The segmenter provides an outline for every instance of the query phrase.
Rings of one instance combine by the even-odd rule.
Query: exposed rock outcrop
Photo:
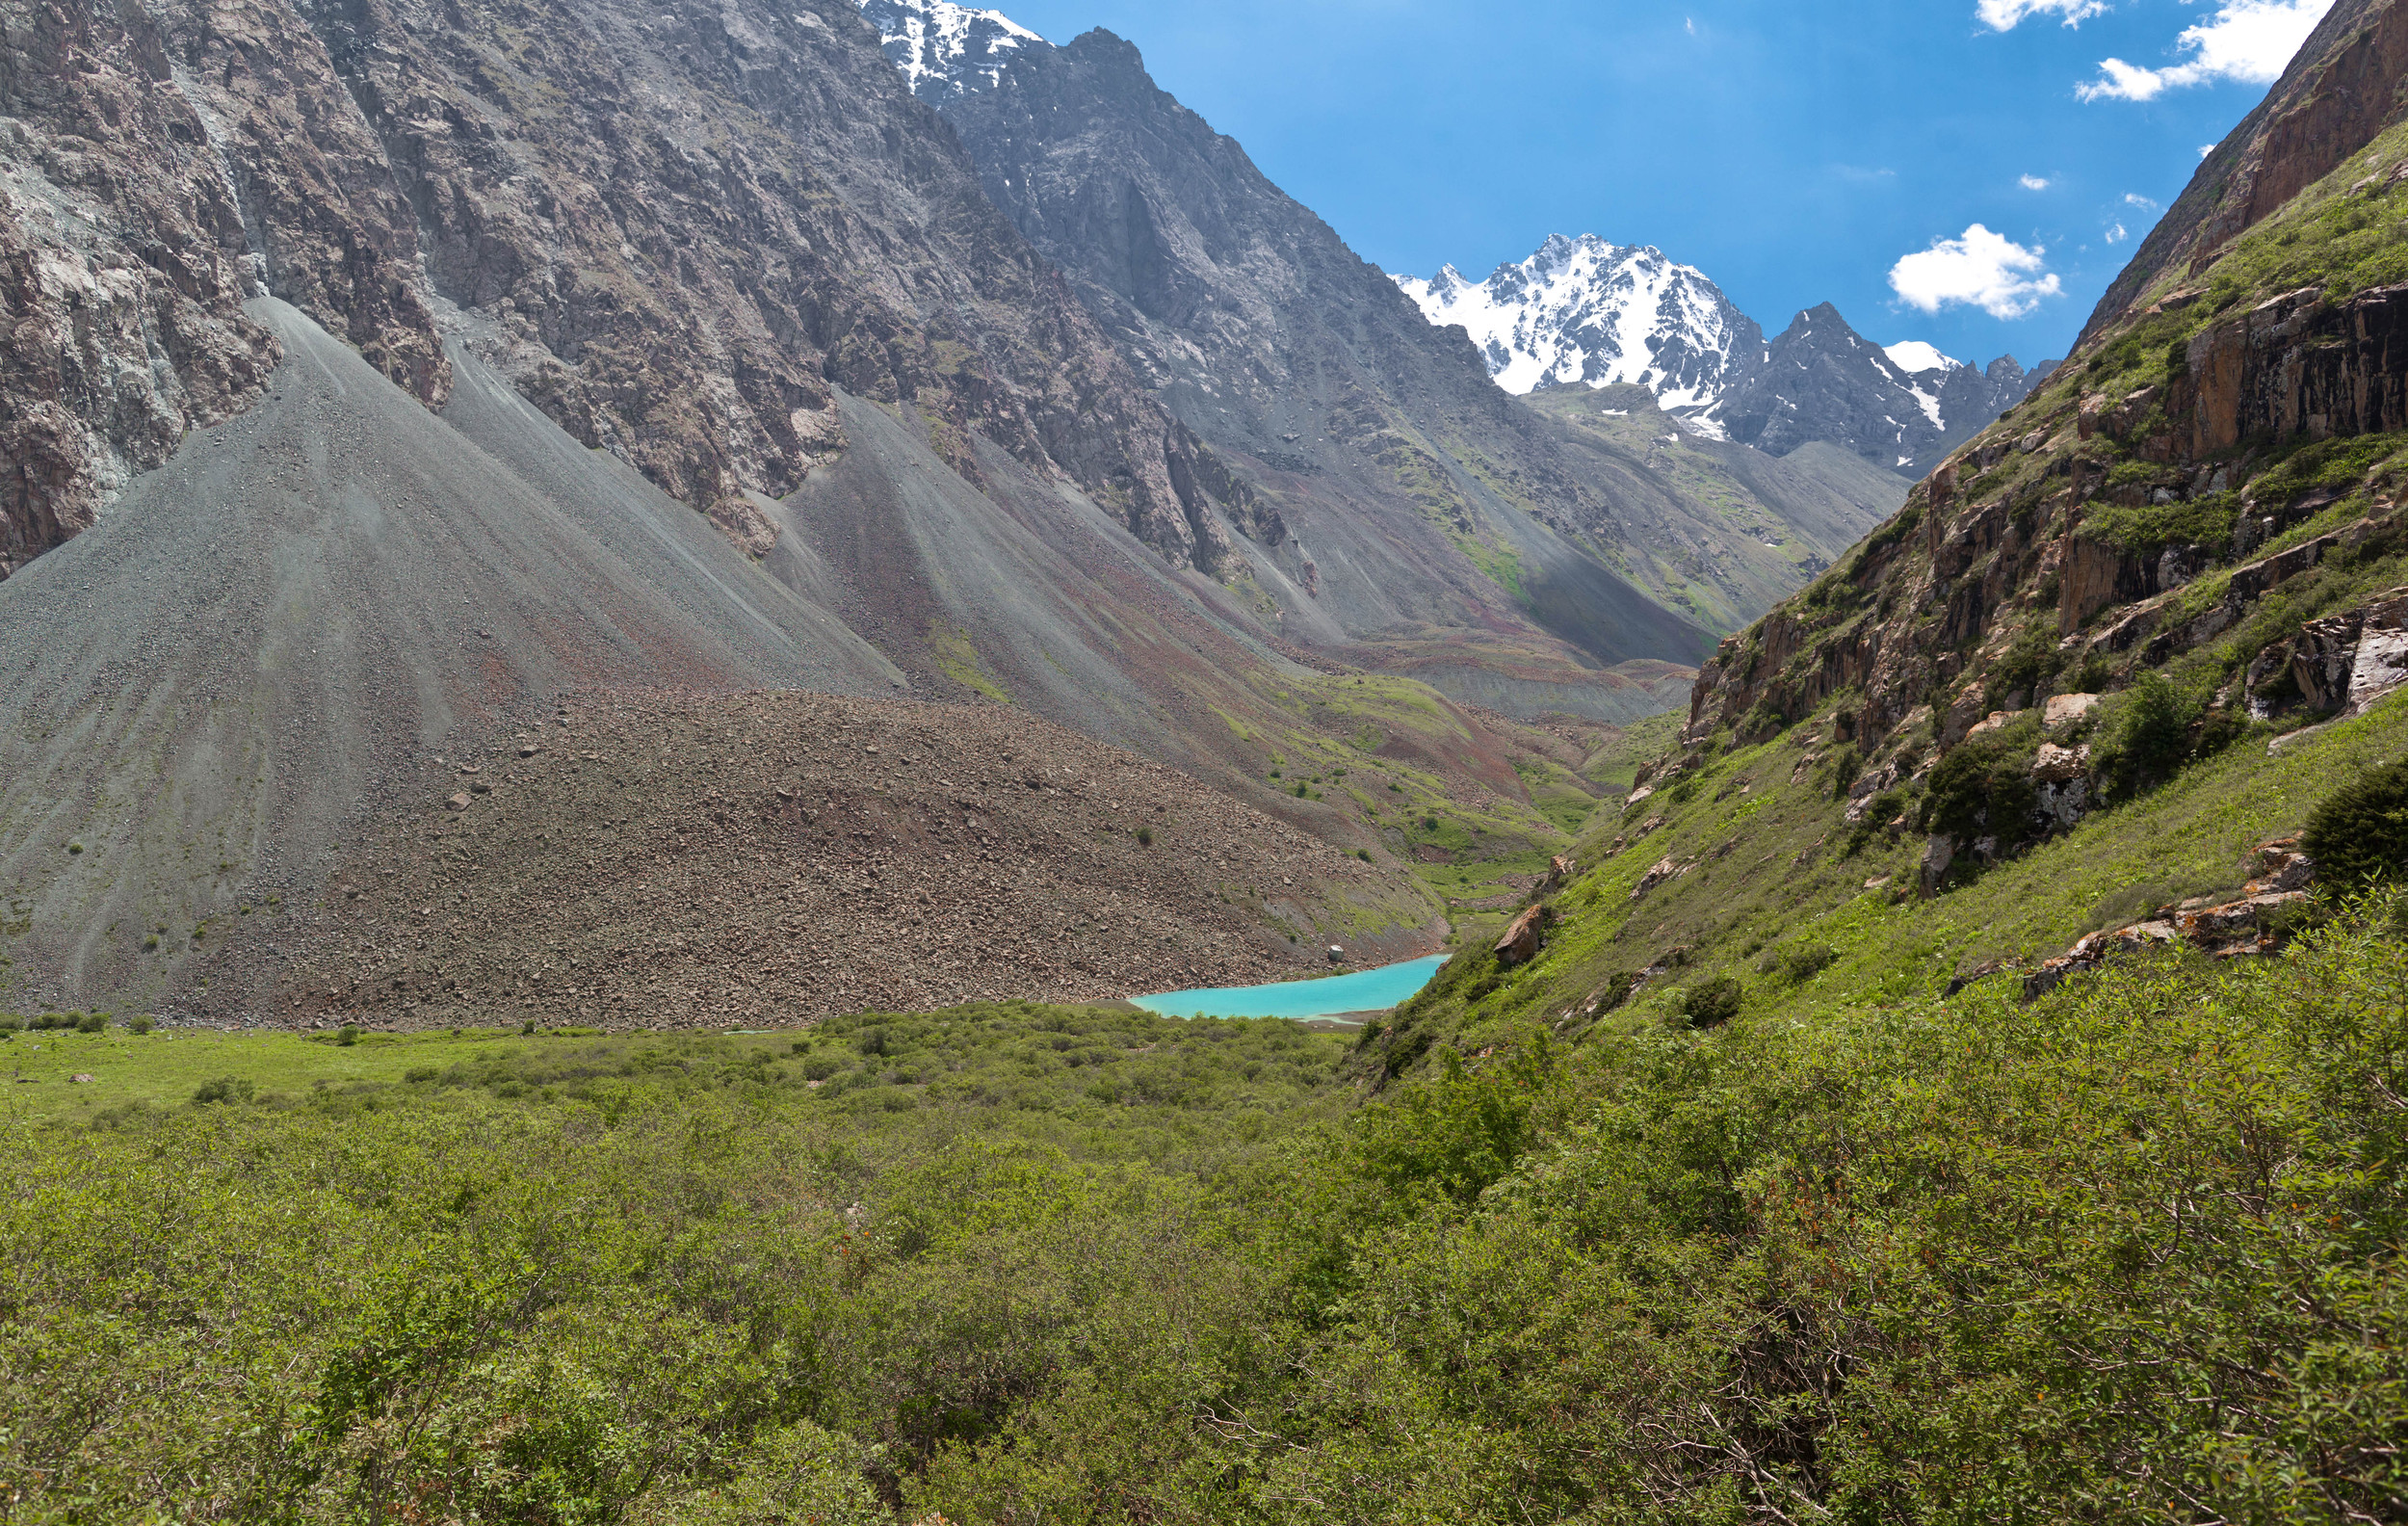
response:
[[[2236,898],[2201,898],[2159,908],[2154,916],[2139,922],[2087,934],[2061,956],[2051,959],[2024,978],[2024,998],[2029,1001],[2057,988],[2073,976],[2092,972],[2121,954],[2186,943],[2222,959],[2276,953],[2288,942],[2287,909],[2306,903],[2316,875],[2315,862],[2300,852],[2297,839],[2280,839],[2262,845],[2254,855],[2256,875]]]
[[[0,190],[12,211],[0,239],[0,288],[13,361],[0,384],[0,434],[9,444],[0,551],[13,566],[86,524],[130,473],[157,462],[184,431],[255,399],[275,351],[238,305],[261,287],[302,309],[431,406],[450,387],[437,316],[586,445],[614,452],[757,551],[770,528],[748,494],[782,495],[845,445],[831,401],[836,386],[916,415],[954,466],[978,480],[974,434],[1078,485],[1175,563],[1226,567],[1237,529],[1275,538],[1275,523],[1147,393],[1064,284],[985,198],[956,142],[886,66],[876,35],[844,0],[663,10],[612,0],[501,0],[473,7],[273,0],[238,9],[182,0],[144,10],[80,0],[10,0],[0,17]]]
[[[2339,304],[2328,303],[2318,287],[2279,295],[2238,316],[2215,323],[2189,340],[2167,397],[2168,434],[2142,442],[2142,455],[2184,463],[2259,437],[2278,445],[2301,435],[2316,439],[2408,428],[2408,286],[2369,290]]]
[[[1501,965],[1511,966],[1526,963],[1535,958],[1542,948],[1547,912],[1544,907],[1534,905],[1522,911],[1507,928],[1494,946],[1493,952]]]
[[[2408,590],[2399,588],[2353,610],[2309,621],[2291,641],[2266,648],[2247,670],[2246,691],[2252,714],[2264,719],[2290,709],[2356,714],[2408,681]]]

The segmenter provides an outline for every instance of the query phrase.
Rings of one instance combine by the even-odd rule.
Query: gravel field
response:
[[[1362,862],[1171,770],[1002,706],[952,706],[781,693],[727,697],[614,692],[574,696],[549,720],[427,776],[414,812],[341,865],[321,909],[295,908],[283,983],[289,1020],[408,1027],[570,1021],[613,1028],[785,1024],[843,1011],[926,1009],[975,998],[1086,1000],[1323,973],[1333,940],[1365,963],[1436,951],[1445,934],[1406,875]]]

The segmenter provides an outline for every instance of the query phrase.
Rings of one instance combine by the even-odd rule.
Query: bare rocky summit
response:
[[[658,1027],[795,1022],[844,1011],[929,1009],[973,999],[1111,1000],[1140,992],[1325,974],[1325,945],[1340,941],[1360,960],[1410,957],[1439,948],[1444,929],[1402,869],[1351,857],[1181,774],[999,706],[959,707],[783,694],[722,697],[622,691],[572,694],[555,715],[428,772],[407,809],[334,872],[322,911],[300,910],[279,983],[292,1018],[419,1026],[529,1020]]]

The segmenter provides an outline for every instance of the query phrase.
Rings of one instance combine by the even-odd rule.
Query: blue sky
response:
[[[1796,309],[1826,300],[1879,342],[1921,339],[1977,363],[2010,352],[2028,364],[2063,354],[2103,290],[2213,144],[2264,94],[2264,77],[2329,0],[1699,0],[1689,5],[1610,0],[1005,0],[1004,12],[1059,43],[1100,24],[1139,43],[1157,81],[1245,146],[1262,170],[1384,270],[1425,276],[1451,262],[1477,279],[1557,231],[1654,245],[1714,277],[1742,309],[1776,331]]]

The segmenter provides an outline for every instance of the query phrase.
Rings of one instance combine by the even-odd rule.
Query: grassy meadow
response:
[[[2408,952],[2381,900],[2345,906],[2276,961],[2163,959],[2118,969],[2025,1007],[1996,981],[1944,1002],[1924,987],[1809,1014],[1767,1005],[1708,1030],[1637,1003],[1559,1038],[1525,1019],[1477,1050],[1445,1042],[1391,1077],[1376,1038],[1007,1004],[758,1036],[15,1036],[8,1060],[92,1066],[89,1100],[52,1079],[15,1088],[0,1236],[0,1494],[11,1521],[1098,1522],[2387,1519],[2408,1499],[2401,1190],[2408,1143]]]

